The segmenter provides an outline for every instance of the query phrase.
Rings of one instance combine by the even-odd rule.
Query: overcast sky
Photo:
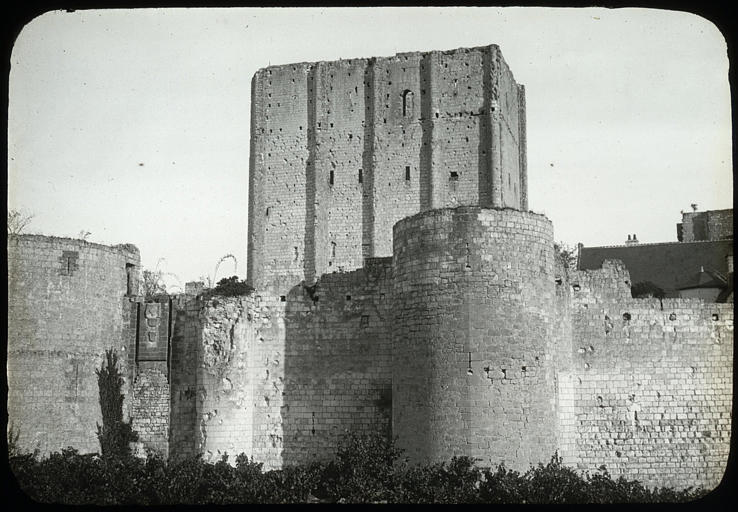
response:
[[[238,260],[238,274],[245,278],[251,77],[260,68],[273,64],[392,55],[398,52],[438,50],[498,44],[517,81],[526,86],[528,142],[529,207],[553,220],[556,239],[571,244],[616,245],[635,232],[641,242],[675,241],[680,210],[732,208],[731,128],[727,49],[723,36],[712,23],[691,13],[638,9],[445,8],[153,9],[49,12],[26,24],[13,47],[9,87],[8,206],[35,214],[29,232],[76,238],[81,231],[91,232],[87,240],[106,244],[135,243],[141,251],[143,266],[153,268],[163,258],[162,268],[177,275],[182,283],[212,274],[218,259],[231,252]],[[233,274],[233,262],[226,262],[217,278]]]

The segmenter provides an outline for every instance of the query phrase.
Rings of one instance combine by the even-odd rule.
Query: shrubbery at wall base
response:
[[[577,503],[682,502],[697,499],[707,494],[703,489],[676,490],[669,488],[648,489],[637,481],[612,478],[604,467],[593,475],[582,475],[564,465],[556,453],[548,464],[532,467],[524,474],[499,466],[495,469],[480,466],[470,457],[455,457],[450,462],[410,466],[400,458],[401,454],[394,444],[379,436],[349,436],[349,440],[341,446],[335,459],[327,463],[316,463],[263,472],[262,465],[242,454],[235,458],[236,467],[229,465],[227,455],[215,464],[206,463],[199,457],[168,463],[153,454],[145,460],[130,456],[102,457],[95,454],[82,455],[73,449],[65,449],[40,460],[36,453],[10,456],[10,466],[22,490],[33,500],[45,503],[115,505],[214,504],[335,502],[346,503]]]

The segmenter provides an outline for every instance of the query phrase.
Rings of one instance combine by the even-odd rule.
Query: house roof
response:
[[[726,255],[733,254],[733,240],[718,240],[717,241],[675,242],[596,247],[581,247],[578,265],[579,270],[592,270],[601,268],[603,260],[614,259],[621,260],[629,272],[632,284],[649,280],[664,290],[666,297],[678,297],[678,290],[693,283],[696,275],[702,269],[718,272],[724,276],[728,274]]]

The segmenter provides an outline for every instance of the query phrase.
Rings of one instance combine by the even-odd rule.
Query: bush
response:
[[[233,276],[221,279],[214,288],[208,291],[207,296],[238,296],[250,294],[254,289],[244,281],[246,280],[239,280],[237,276]]]
[[[634,298],[647,298],[652,297],[662,299],[666,296],[664,290],[654,283],[650,281],[644,281],[633,284],[631,288],[631,296]]]
[[[320,472],[320,480],[315,496],[333,501],[356,503],[384,502],[390,498],[394,489],[394,465],[401,453],[393,441],[379,434],[369,435],[358,435],[350,433],[340,445],[335,459],[324,466]]]
[[[467,457],[453,457],[450,463],[441,463],[425,465],[417,465],[408,468],[401,474],[393,501],[407,503],[477,503],[482,501],[479,490],[482,474],[482,470],[476,467],[474,459]]]
[[[315,495],[329,502],[376,503],[628,503],[683,502],[699,498],[707,494],[701,489],[676,490],[669,488],[648,489],[639,482],[621,477],[614,481],[603,466],[598,473],[581,475],[564,465],[556,453],[547,465],[540,464],[523,474],[500,465],[496,469],[480,468],[470,457],[455,457],[449,462],[411,466],[399,459],[400,451],[393,442],[380,436],[351,436],[341,446],[333,461],[264,472],[262,465],[242,454],[237,457],[235,467],[230,465],[226,456],[214,464],[206,463],[199,457],[167,462],[159,456],[150,455],[145,461],[129,456],[100,457],[95,454],[82,455],[70,447],[40,460],[37,453],[10,456],[9,462],[21,489],[32,499],[44,503],[108,505],[155,505],[263,503],[301,503],[316,501]]]

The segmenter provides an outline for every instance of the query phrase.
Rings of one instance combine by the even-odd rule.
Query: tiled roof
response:
[[[632,283],[651,281],[664,290],[666,297],[677,297],[679,289],[689,284],[701,269],[717,271],[724,276],[728,275],[726,256],[733,253],[733,240],[720,240],[719,241],[675,242],[597,247],[582,247],[579,260],[579,269],[588,270],[600,268],[604,260],[609,259],[621,260],[630,273]]]

